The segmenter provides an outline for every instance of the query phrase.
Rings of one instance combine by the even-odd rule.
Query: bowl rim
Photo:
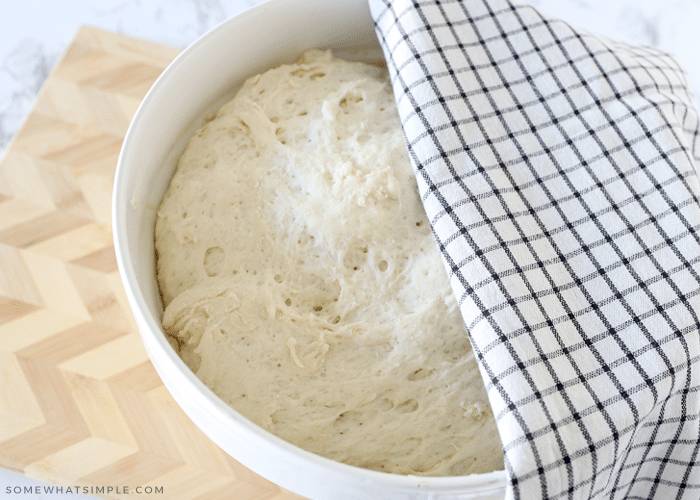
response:
[[[316,454],[285,441],[248,420],[221,399],[199,379],[177,354],[168,341],[160,323],[149,313],[129,249],[129,238],[127,228],[127,213],[131,204],[132,194],[128,188],[125,172],[129,163],[135,161],[133,146],[152,109],[157,106],[157,96],[176,79],[189,60],[207,51],[210,45],[216,46],[216,40],[235,25],[248,23],[271,9],[284,9],[308,2],[308,0],[266,0],[229,18],[201,36],[176,56],[156,80],[140,103],[128,128],[118,158],[112,192],[112,228],[117,265],[127,298],[150,359],[158,371],[166,370],[179,381],[195,389],[189,392],[197,405],[203,408],[223,426],[234,424],[248,432],[253,439],[265,443],[270,450],[300,462],[300,468],[321,468],[337,478],[379,485],[402,491],[447,492],[498,492],[506,486],[505,470],[462,476],[426,476],[406,475],[377,471],[346,464]],[[183,405],[161,376],[170,393],[184,410]],[[334,0],[341,3],[348,0]]]

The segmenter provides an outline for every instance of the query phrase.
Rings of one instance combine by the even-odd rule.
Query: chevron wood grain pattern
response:
[[[241,466],[206,437],[181,410],[164,387],[142,345],[119,278],[112,240],[110,214],[112,182],[120,146],[134,112],[153,82],[177,54],[178,50],[83,26],[44,85],[33,110],[0,162],[0,466],[62,486],[122,487],[122,494],[95,494],[107,498],[138,498],[136,486],[163,487],[162,499],[201,499],[292,500],[302,498],[272,484]]]

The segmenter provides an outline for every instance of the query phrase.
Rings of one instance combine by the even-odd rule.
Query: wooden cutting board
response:
[[[34,108],[0,164],[0,466],[62,486],[87,486],[94,496],[106,498],[227,499],[301,499],[247,470],[210,441],[187,417],[166,390],[148,358],[133,320],[117,269],[112,239],[110,213],[112,182],[120,147],[133,114],[153,82],[177,54],[177,50],[84,26],[79,32],[43,87]],[[162,489],[162,494],[136,494],[138,485]],[[101,494],[97,487],[119,488],[119,493]]]

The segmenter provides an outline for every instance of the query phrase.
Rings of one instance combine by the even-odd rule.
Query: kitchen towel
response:
[[[700,499],[700,187],[695,166],[700,160],[698,115],[692,104],[685,74],[672,57],[654,48],[632,46],[593,35],[545,15],[530,6],[506,0],[368,0],[388,64],[406,140],[423,201],[477,356],[503,443],[509,499]]]

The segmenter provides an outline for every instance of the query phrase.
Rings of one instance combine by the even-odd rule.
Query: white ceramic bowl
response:
[[[290,490],[313,499],[373,500],[424,499],[502,499],[505,491],[505,473],[501,471],[488,474],[441,478],[404,476],[367,470],[339,463],[305,451],[278,438],[249,422],[216,396],[189,370],[169,344],[161,327],[162,305],[155,274],[154,229],[156,211],[188,139],[203,123],[203,118],[226,102],[245,79],[283,62],[292,62],[303,50],[316,47],[332,49],[366,59],[382,58],[366,0],[269,0],[230,19],[195,42],[170,65],[150,90],[137,112],[126,136],[119,159],[113,193],[113,228],[117,260],[128,298],[146,348],[155,367],[173,397],[197,426],[224,450],[253,471]]]

